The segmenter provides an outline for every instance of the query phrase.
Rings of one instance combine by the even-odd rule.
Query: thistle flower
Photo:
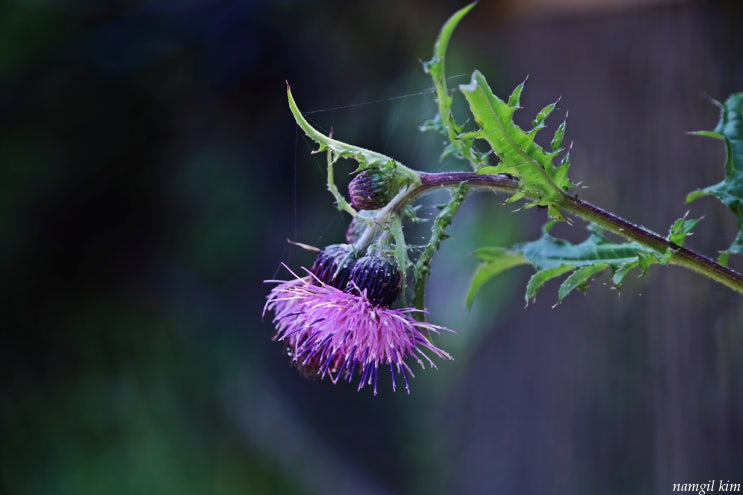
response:
[[[451,330],[430,323],[417,321],[411,315],[419,310],[412,308],[396,310],[370,300],[367,288],[353,291],[344,291],[325,283],[309,271],[308,276],[300,277],[290,271],[295,279],[287,281],[269,280],[278,284],[270,292],[264,311],[273,311],[276,330],[273,340],[284,342],[293,363],[306,374],[330,379],[334,384],[343,379],[350,383],[358,376],[358,391],[367,385],[373,386],[373,394],[377,394],[379,367],[389,367],[391,376],[393,391],[397,389],[396,376],[401,375],[408,393],[410,393],[408,376],[415,377],[406,360],[413,359],[424,369],[426,361],[433,368],[437,368],[428,353],[443,359],[453,359],[450,355],[429,341],[425,334]]]

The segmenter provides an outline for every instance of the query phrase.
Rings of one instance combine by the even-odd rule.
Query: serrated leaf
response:
[[[558,102],[554,102],[546,106],[539,112],[535,118],[532,123],[534,130],[540,129],[544,127],[544,122],[554,110],[556,107]]]
[[[525,298],[528,302],[534,299],[544,283],[563,274],[576,270],[563,283],[558,293],[558,301],[562,299],[577,287],[581,287],[590,277],[606,269],[612,269],[612,281],[618,288],[626,276],[632,269],[640,267],[644,273],[650,265],[664,263],[663,254],[634,242],[617,243],[608,240],[601,229],[595,225],[589,227],[590,235],[584,242],[576,244],[552,236],[548,233],[554,222],[550,222],[545,227],[541,238],[534,241],[517,244],[505,250],[497,248],[481,248],[474,253],[486,263],[492,259],[508,255],[520,255],[537,270],[527,285]]]
[[[475,6],[477,2],[473,2],[453,14],[445,23],[440,31],[434,46],[433,58],[423,64],[424,70],[431,76],[435,91],[438,110],[438,126],[427,126],[422,130],[434,129],[447,137],[448,141],[444,152],[441,156],[442,159],[450,154],[469,162],[472,168],[477,171],[485,162],[482,155],[474,148],[474,136],[461,135],[461,126],[455,121],[451,111],[453,98],[448,92],[445,65],[446,54],[451,37],[455,29],[464,16]],[[436,125],[436,119],[432,122]]]
[[[535,131],[526,132],[513,122],[513,115],[516,110],[513,105],[514,97],[509,98],[509,103],[504,102],[493,93],[484,77],[479,71],[475,71],[469,84],[461,85],[460,89],[467,100],[471,111],[480,128],[479,137],[486,140],[501,161],[496,167],[498,172],[511,174],[520,179],[519,189],[536,200],[538,205],[559,207],[565,199],[565,192],[574,185],[567,179],[567,168],[561,170],[553,164],[554,152],[548,152],[534,142]],[[553,108],[554,104],[546,106],[535,121],[540,124]],[[519,88],[514,92],[520,95]]]
[[[558,301],[561,301],[576,288],[583,288],[589,279],[596,274],[605,270],[611,266],[607,263],[599,263],[594,265],[586,266],[573,272],[561,285],[558,291]]]
[[[521,108],[520,105],[520,98],[524,88],[526,81],[526,79],[518,85],[513,91],[508,100],[508,105],[515,109]]]
[[[527,284],[525,297],[527,304],[530,302],[535,300],[538,293],[546,282],[547,282],[576,268],[571,265],[560,265],[555,267],[538,271],[530,278]]]
[[[562,144],[566,128],[567,117],[558,127],[551,141],[551,147],[554,152],[559,152],[562,148]]]
[[[475,272],[466,297],[466,303],[467,307],[471,307],[474,297],[483,285],[493,277],[510,268],[529,263],[524,256],[517,253],[511,253],[502,248],[480,248],[474,254],[485,261],[478,266]]]
[[[434,54],[433,59],[424,63],[424,67],[428,72],[441,70],[442,72],[446,54],[451,37],[457,26],[462,19],[476,4],[476,2],[472,2],[456,12],[445,22],[440,31],[434,46]]]
[[[732,94],[724,103],[715,102],[721,109],[720,121],[713,131],[698,131],[691,134],[725,140],[726,158],[724,169],[724,180],[719,183],[698,191],[694,191],[687,196],[687,202],[693,201],[703,196],[713,195],[730,209],[736,217],[738,234],[732,244],[721,256],[721,260],[727,262],[730,253],[743,255],[743,93]],[[723,255],[728,252],[728,256]]]
[[[690,203],[702,197],[705,197],[710,195],[710,193],[705,190],[696,190],[687,194],[687,195],[685,199],[686,203]]]
[[[330,149],[335,155],[334,159],[341,158],[351,159],[355,161],[359,164],[359,171],[372,166],[386,166],[393,164],[403,168],[407,168],[395,160],[383,154],[336,140],[323,134],[310,125],[301,113],[294,99],[290,88],[287,83],[287,96],[289,105],[291,112],[300,128],[304,131],[307,136],[319,145],[318,152]]]
[[[486,262],[493,261],[503,257],[509,254],[507,249],[502,247],[492,247],[483,247],[476,249],[473,253],[474,256],[480,260]]]
[[[665,257],[658,257],[657,253],[644,253],[640,252],[638,256],[638,265],[641,269],[643,273],[646,273],[648,269],[652,264],[657,263],[664,265],[670,260]]]
[[[506,201],[508,204],[516,202],[524,198],[527,195],[522,191],[517,191],[517,192],[510,196]],[[526,209],[527,208],[533,205],[537,205],[534,203],[530,204],[532,205],[526,205]]]
[[[515,245],[510,250],[522,253],[538,268],[550,268],[564,264],[580,267],[606,262],[614,266],[620,266],[637,260],[638,254],[645,254],[659,258],[660,254],[635,242],[615,243],[606,239],[601,231],[595,229],[585,241],[575,244],[563,239],[556,238],[545,232],[539,240]]]
[[[694,219],[687,219],[685,214],[685,216],[676,220],[672,225],[669,232],[668,240],[678,246],[683,246],[685,240],[701,219],[702,218]]]
[[[612,282],[616,287],[620,288],[624,280],[631,270],[636,269],[639,265],[639,261],[637,262],[633,262],[627,263],[615,270],[612,276]]]

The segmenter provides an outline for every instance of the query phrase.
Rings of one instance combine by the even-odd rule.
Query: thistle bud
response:
[[[349,280],[345,291],[351,293],[365,293],[368,300],[378,306],[389,306],[399,295],[401,288],[402,274],[394,258],[384,258],[372,255],[359,258],[351,271]]]
[[[356,261],[357,256],[352,245],[344,244],[335,244],[327,246],[318,253],[312,267],[311,271],[318,279],[324,283],[340,289],[346,287],[353,266]]]
[[[353,178],[349,184],[348,189],[351,205],[358,210],[373,210],[381,208],[387,204],[392,198],[392,177],[378,168],[370,168],[362,171]]]

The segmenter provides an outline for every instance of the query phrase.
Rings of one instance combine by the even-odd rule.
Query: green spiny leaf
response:
[[[565,273],[575,269],[575,266],[569,265],[560,265],[552,268],[541,270],[535,273],[530,279],[527,284],[526,293],[525,297],[527,304],[535,300],[538,293],[546,282],[562,275]]]
[[[687,202],[691,202],[700,197],[710,195],[715,196],[733,212],[737,219],[738,234],[729,248],[721,254],[720,262],[726,264],[730,254],[743,255],[743,93],[732,94],[724,103],[715,102],[721,109],[720,121],[713,131],[698,131],[692,134],[724,140],[727,154],[724,169],[724,180],[719,183],[698,191],[694,191],[687,196]]]
[[[334,168],[335,160],[333,152],[329,149],[327,151],[327,187],[336,200],[336,206],[338,210],[345,211],[355,217],[357,213],[340,192],[335,184],[334,177]]]
[[[511,253],[503,248],[481,248],[476,251],[475,255],[484,261],[478,267],[475,272],[466,297],[466,306],[470,308],[475,296],[483,285],[493,277],[506,270],[513,267],[529,263],[527,259],[522,255],[518,253]]]
[[[583,289],[590,278],[596,274],[610,268],[610,264],[605,262],[592,265],[586,266],[575,271],[567,277],[558,290],[558,301],[562,301],[570,292],[577,288]]]
[[[556,238],[545,232],[538,240],[517,245],[511,249],[523,253],[539,268],[549,268],[563,264],[569,264],[579,267],[592,265],[598,262],[607,262],[613,265],[622,265],[626,263],[636,261],[638,254],[643,253],[659,257],[660,254],[635,242],[615,243],[608,240],[599,228],[594,227],[589,236],[585,241],[578,244],[574,244],[562,239]]]
[[[501,247],[488,246],[476,249],[473,253],[474,256],[480,260],[485,262],[489,262],[497,260],[508,254],[508,249]]]
[[[432,59],[423,63],[424,70],[431,76],[434,86],[438,108],[438,116],[424,124],[422,130],[436,130],[448,138],[449,142],[441,156],[441,159],[450,154],[456,156],[469,162],[472,168],[476,170],[487,163],[485,157],[474,148],[474,138],[461,135],[461,126],[455,121],[451,112],[453,97],[448,93],[445,68],[445,57],[451,37],[455,29],[464,16],[475,6],[477,2],[473,2],[453,14],[446,22],[440,31],[434,47],[434,53]]]
[[[440,31],[434,46],[434,54],[433,59],[424,63],[425,69],[429,72],[441,70],[443,72],[444,62],[449,42],[454,31],[461,20],[476,4],[476,2],[472,2],[456,12],[445,22]]]
[[[545,121],[554,110],[558,104],[559,100],[546,106],[539,112],[535,118],[532,123],[533,127],[533,132],[543,128]]]
[[[613,274],[612,279],[612,283],[618,288],[620,288],[624,280],[631,270],[636,269],[639,265],[639,261],[635,262],[630,262],[623,265],[616,269]]]
[[[513,94],[509,103],[504,102],[493,93],[484,77],[479,71],[475,71],[469,84],[459,86],[469,104],[470,109],[480,129],[477,133],[478,137],[487,141],[501,161],[496,168],[498,172],[511,174],[519,178],[519,189],[532,198],[537,198],[537,204],[544,206],[554,206],[552,212],[558,211],[560,206],[565,199],[565,192],[574,185],[568,180],[566,164],[556,168],[552,161],[555,156],[554,151],[549,153],[534,142],[534,132],[526,132],[513,122],[513,115],[516,109],[510,104],[514,99]],[[539,125],[554,107],[554,103],[545,107],[535,121]],[[515,93],[521,94],[518,88]]]
[[[562,148],[562,144],[566,128],[567,116],[559,126],[555,133],[553,138],[551,141],[551,147],[554,152],[559,152]]]
[[[646,273],[649,267],[653,264],[657,263],[665,265],[670,261],[670,257],[666,256],[660,258],[657,253],[651,253],[641,252],[638,256],[638,264],[641,269],[643,273]]]
[[[323,151],[329,149],[334,153],[333,162],[338,158],[347,158],[356,161],[359,165],[359,170],[373,166],[381,166],[391,164],[397,165],[403,169],[408,169],[400,163],[385,155],[367,149],[352,145],[336,140],[325,135],[318,131],[309,124],[301,113],[297,106],[290,89],[287,83],[287,95],[290,109],[294,117],[296,122],[309,138],[318,143],[319,147],[316,152]]]
[[[522,107],[520,107],[520,98],[524,88],[526,81],[526,79],[518,85],[513,91],[509,98],[508,103],[509,106],[514,109],[518,109]]]
[[[685,216],[676,220],[672,225],[669,232],[668,241],[682,247],[687,236],[691,235],[691,232],[702,218],[694,219],[687,219],[685,214]]]
[[[607,239],[601,229],[595,226],[589,227],[590,235],[585,241],[575,244],[552,236],[548,233],[554,222],[550,222],[546,225],[540,240],[517,244],[508,249],[498,248],[480,248],[475,253],[486,264],[495,262],[502,257],[508,260],[521,260],[534,266],[537,271],[527,284],[526,297],[527,302],[532,301],[545,282],[566,273],[575,270],[563,283],[558,293],[559,302],[576,288],[582,288],[590,277],[606,269],[612,269],[612,281],[616,287],[620,287],[625,277],[632,269],[640,267],[644,273],[650,265],[664,263],[664,254],[643,246],[635,242],[616,243]],[[483,273],[477,273],[476,281],[481,285],[486,282],[487,267],[482,267]],[[501,272],[495,267],[491,276]],[[479,287],[471,288],[470,292],[474,294]]]

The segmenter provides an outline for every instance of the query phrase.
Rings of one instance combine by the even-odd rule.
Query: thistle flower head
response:
[[[358,210],[374,210],[383,207],[392,199],[393,193],[393,176],[379,168],[368,168],[358,173],[351,181],[348,186],[348,190],[352,206]]]
[[[449,329],[415,319],[410,315],[418,310],[412,308],[395,310],[368,299],[368,289],[346,292],[324,282],[308,271],[308,276],[300,277],[287,281],[270,281],[278,284],[271,290],[264,310],[273,312],[276,331],[273,339],[284,343],[293,363],[303,372],[322,378],[329,377],[333,383],[343,380],[351,382],[358,376],[358,390],[367,385],[373,386],[373,393],[377,394],[379,367],[390,369],[393,390],[397,389],[396,376],[402,375],[406,390],[410,392],[408,376],[415,376],[407,361],[413,359],[424,369],[426,361],[431,367],[437,368],[429,354],[444,359],[453,359],[450,355],[433,344],[425,335]]]
[[[402,275],[394,258],[382,257],[372,255],[363,257],[357,260],[350,273],[348,283],[345,288],[346,292],[359,294],[365,293],[366,297],[371,303],[383,306],[389,306],[400,295]]]
[[[313,265],[311,271],[320,281],[338,288],[344,288],[347,284],[353,267],[357,258],[356,252],[353,246],[349,244],[334,244],[325,247],[317,255]]]

